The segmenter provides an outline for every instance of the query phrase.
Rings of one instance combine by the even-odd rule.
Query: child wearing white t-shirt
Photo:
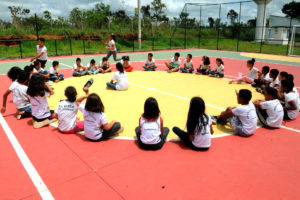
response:
[[[168,134],[169,133],[169,129],[163,126],[163,120],[160,115],[160,110],[157,102],[155,98],[150,97],[145,101],[144,108],[144,112],[142,116],[140,117],[139,122],[139,126],[135,130],[138,141],[139,146],[144,149],[151,150],[156,150],[161,149],[165,142]]]
[[[87,69],[90,74],[95,74],[99,73],[100,69],[99,69],[97,65],[96,67],[96,63],[94,59],[90,59],[92,60],[87,64]]]
[[[9,78],[13,81],[11,85],[8,90],[4,93],[3,98],[3,103],[1,111],[2,114],[4,114],[6,110],[6,104],[8,95],[11,93],[13,94],[13,102],[17,109],[17,119],[19,119],[31,116],[31,107],[28,95],[27,94],[27,86],[29,79],[29,74],[23,71],[20,68],[16,67],[12,67],[8,73]],[[17,79],[18,80],[14,80],[14,75]]]
[[[166,62],[165,63],[166,67],[168,68],[168,72],[171,73],[171,72],[175,72],[179,71],[179,68],[181,63],[180,58],[180,54],[177,52],[176,52],[173,58],[172,58],[170,63]]]
[[[123,131],[123,129],[120,124],[119,122],[113,121],[109,123],[108,122],[106,116],[104,112],[104,106],[100,98],[97,94],[93,93],[87,97],[87,99],[86,103],[82,102],[79,106],[79,110],[83,113],[84,119],[84,134],[86,138],[92,141],[100,141],[106,139],[107,139],[115,134]]]
[[[211,76],[213,76],[223,78],[224,76],[224,63],[221,58],[217,58],[216,61],[216,69],[214,71],[210,71],[209,74]]]
[[[47,49],[45,45],[45,39],[43,38],[39,38],[37,48],[37,53],[38,55],[33,58],[30,59],[30,63],[31,62],[35,60],[41,63],[41,68],[45,68],[48,57],[47,54]]]
[[[255,66],[254,68],[255,60],[253,57],[252,59],[247,61],[247,67],[249,70],[249,74],[248,76],[244,75],[241,73],[239,73],[239,78],[231,80],[229,83],[230,84],[234,82],[240,83],[245,82],[243,83],[253,84],[255,79],[256,79],[258,75],[258,71],[259,71]]]
[[[49,78],[48,78],[50,81],[57,82],[64,80],[64,74],[60,74],[58,71],[59,63],[58,61],[53,61],[52,64],[52,66],[49,70]]]
[[[278,99],[278,92],[275,88],[267,87],[264,91],[265,101],[259,100],[257,100],[253,102],[256,108],[256,113],[257,111],[258,118],[263,125],[268,128],[279,128],[281,127],[284,115],[283,107]]]
[[[107,82],[107,87],[116,90],[127,90],[129,86],[128,80],[127,79],[127,75],[123,68],[122,64],[117,62],[116,67],[118,71],[114,73],[113,77],[112,78],[111,82]]]
[[[106,57],[108,60],[110,56],[113,55],[114,62],[115,61],[119,61],[122,59],[118,59],[117,56],[117,50],[116,45],[115,43],[116,39],[114,34],[109,34],[108,36],[109,42],[105,44],[108,46],[104,47],[109,50]]]
[[[190,55],[189,53],[184,61],[184,68],[180,68],[180,69],[182,72],[183,73],[193,73],[194,69],[193,66],[192,57],[191,53]]]
[[[99,67],[100,73],[104,73],[111,72],[112,70],[112,69],[107,57],[103,57],[102,60],[101,62],[100,60]]]
[[[148,53],[148,57],[145,63],[146,64],[141,67],[143,67],[145,71],[156,71],[154,70],[158,67],[155,65],[155,58],[154,60],[153,55],[152,53]]]
[[[208,56],[203,56],[199,67],[197,70],[197,74],[208,75],[211,69],[210,64],[210,60]]]
[[[190,106],[186,125],[187,129],[187,132],[184,131],[177,127],[173,127],[173,132],[189,147],[194,150],[203,151],[205,151],[209,149],[211,145],[211,134],[213,134],[213,130],[211,117],[207,114],[205,112],[205,103],[203,99],[199,97],[193,97],[190,102]]]
[[[285,103],[284,108],[284,119],[287,120],[295,120],[297,117],[299,113],[300,107],[300,101],[298,95],[293,91],[294,87],[294,83],[289,79],[288,79],[281,81],[281,92],[284,94],[280,96]]]
[[[72,70],[72,74],[74,77],[77,76],[83,76],[89,74],[87,69],[81,64],[81,60],[82,59],[78,58],[77,57],[76,62],[73,67]]]
[[[40,128],[44,126],[48,125],[57,119],[53,119],[52,114],[54,111],[49,109],[47,98],[54,94],[54,92],[51,87],[50,87],[45,83],[44,78],[42,75],[38,74],[33,74],[30,80],[27,91],[31,105],[33,124],[34,128]]]
[[[270,76],[269,87],[275,88],[279,88],[277,87],[280,86],[280,81],[278,76],[279,74],[279,70],[275,69],[272,69],[269,74]]]
[[[74,133],[78,132],[83,131],[84,127],[84,121],[80,121],[77,117],[78,107],[81,102],[86,99],[89,93],[89,92],[88,88],[83,88],[83,89],[86,94],[86,95],[76,99],[77,95],[77,91],[76,90],[73,86],[70,86],[65,89],[65,95],[67,98],[67,100],[64,100],[60,102],[56,109],[53,117],[57,119],[58,119],[58,130],[63,133]]]
[[[241,136],[246,137],[253,135],[257,127],[257,119],[256,110],[254,104],[250,101],[252,97],[252,94],[250,90],[246,89],[242,89],[238,92],[236,92],[236,94],[238,98],[238,103],[242,105],[241,106],[232,108],[233,107],[229,107],[223,112],[218,116],[211,117],[214,122],[215,123],[224,124],[230,123],[235,133]]]

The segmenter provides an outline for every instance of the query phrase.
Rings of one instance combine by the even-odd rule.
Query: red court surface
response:
[[[292,130],[284,128],[277,130],[270,130],[259,128],[251,138],[244,138],[233,135],[213,139],[211,149],[206,152],[198,152],[188,149],[179,142],[167,142],[160,151],[144,151],[138,147],[135,140],[125,140],[113,139],[97,143],[87,141],[82,135],[68,134],[61,134],[53,127],[47,127],[39,129],[33,129],[30,119],[17,120],[15,114],[16,110],[12,103],[12,94],[10,96],[4,118],[13,133],[31,162],[49,190],[54,199],[239,199],[291,199],[295,200],[300,199],[300,132],[299,118],[292,122],[285,122],[284,126]],[[0,170],[1,178],[0,199],[38,199],[42,198],[20,161],[2,127],[0,127],[0,144],[1,161]],[[244,61],[232,59],[224,59],[227,77],[236,76],[238,72],[248,73]],[[268,64],[272,68],[277,68],[294,74],[296,87],[300,87],[300,67],[257,62],[257,68]],[[11,81],[4,75],[0,75],[1,86],[0,91],[1,95],[9,86]],[[132,62],[136,70],[141,70],[140,62],[136,63]],[[62,69],[68,78],[71,74],[71,69]],[[193,58],[193,63],[200,63],[200,58]],[[164,70],[163,65],[159,65],[159,70]],[[162,64],[164,60],[159,60],[158,63]],[[211,58],[213,67],[215,61]]]

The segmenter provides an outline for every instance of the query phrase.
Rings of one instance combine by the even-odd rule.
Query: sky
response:
[[[137,0],[104,0],[100,1],[94,0],[25,0],[0,0],[0,19],[7,21],[11,21],[11,15],[9,11],[8,6],[21,6],[30,9],[31,14],[36,13],[41,16],[44,10],[48,10],[52,13],[52,17],[56,18],[59,16],[67,17],[70,11],[75,7],[82,9],[89,9],[93,8],[96,3],[102,2],[111,6],[111,10],[114,11],[124,8],[129,16],[134,14],[134,10],[137,6]],[[185,3],[219,3],[238,2],[239,0],[167,0],[162,0],[162,2],[166,4],[167,8],[167,12],[166,13],[168,17],[178,17],[184,7]],[[255,18],[257,10],[257,5],[253,2],[248,3],[242,3],[242,10],[241,21],[247,22],[247,20]],[[282,6],[286,3],[293,1],[291,0],[272,0],[267,7],[267,16],[271,14],[272,15],[285,16],[281,11]],[[202,6],[202,21],[207,22],[208,17],[217,18],[219,13],[219,6]],[[239,14],[239,4],[227,4],[223,5],[222,4],[221,15],[222,23],[227,21],[226,15],[229,10],[232,9],[236,10]],[[191,17],[195,17],[198,21],[200,18],[200,7],[192,6],[188,6],[187,10]],[[141,0],[141,6],[145,5],[150,4],[151,0]]]

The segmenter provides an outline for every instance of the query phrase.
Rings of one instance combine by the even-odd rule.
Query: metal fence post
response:
[[[184,41],[184,49],[186,49],[187,45],[187,16],[185,16],[185,26]],[[185,15],[187,12],[187,6],[186,4],[185,11]]]
[[[58,55],[57,50],[57,40],[55,38],[55,47],[56,57]]]
[[[85,43],[85,39],[83,39],[83,50],[84,54],[86,54]]]
[[[217,26],[218,31],[217,44],[217,50],[219,50],[219,43],[220,31],[220,27],[219,29],[220,25],[220,22]],[[219,20],[221,17],[221,5],[220,3],[219,10]]]
[[[19,43],[20,57],[23,58],[22,51],[22,41],[20,39]]]
[[[152,37],[152,52],[154,49],[154,37]]]
[[[200,42],[201,38],[201,27],[202,23],[201,25],[202,21],[202,7],[200,4],[200,20],[199,27],[198,42],[198,48],[200,48],[200,44],[201,40]]]
[[[172,48],[172,35],[170,38],[170,51]]]
[[[288,42],[286,51],[286,55],[290,54],[289,53],[290,40],[291,36],[290,38],[292,31],[292,17],[290,20],[289,33],[288,38]]]
[[[267,26],[263,26],[261,30],[262,30],[261,33],[261,40],[260,49],[260,53],[262,53],[263,40],[264,36],[264,30],[266,27]],[[265,20],[266,10],[266,0],[265,0],[264,4],[265,2],[264,7],[264,12],[263,25],[265,25],[265,22],[266,18]]]
[[[37,41],[39,39],[39,35],[38,26],[37,16],[35,13],[35,25],[36,33]]]
[[[133,42],[133,52],[135,52],[135,46],[134,39],[132,40]]]
[[[69,38],[70,48],[70,53],[72,56],[72,43],[71,38]]]
[[[241,10],[242,6],[242,2],[240,2],[240,6],[239,19],[239,29],[237,41],[237,51],[239,51],[239,43],[240,37],[241,25],[241,21],[240,23],[241,19],[241,15],[242,9]]]

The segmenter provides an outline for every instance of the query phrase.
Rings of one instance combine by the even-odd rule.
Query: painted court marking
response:
[[[4,130],[10,142],[18,157],[26,171],[32,181],[39,193],[42,198],[42,199],[49,200],[54,200],[54,198],[35,168],[27,156],[22,147],[15,136],[5,120],[2,115],[1,113],[0,115],[0,123]]]

